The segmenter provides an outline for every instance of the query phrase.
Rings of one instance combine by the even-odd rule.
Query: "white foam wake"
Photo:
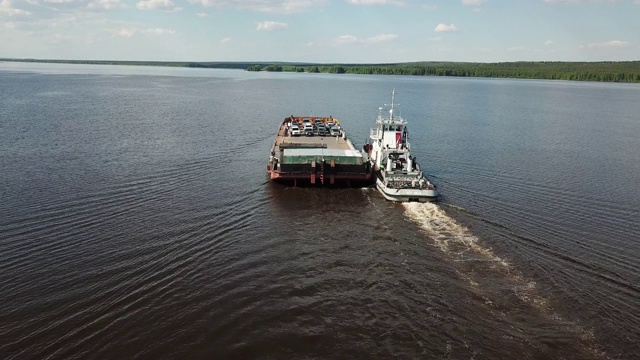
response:
[[[504,268],[503,270],[509,271],[510,267],[507,261],[494,254],[492,250],[481,245],[478,238],[474,235],[465,227],[459,224],[445,213],[439,206],[433,203],[404,203],[406,215],[420,226],[429,236],[441,250],[450,255],[458,255],[457,260],[461,261],[469,258],[470,251],[476,254],[473,259],[477,261],[490,261]]]
[[[472,234],[467,227],[461,225],[454,219],[447,215],[445,211],[436,204],[432,203],[403,203],[407,216],[419,225],[442,251],[451,257],[456,262],[470,262],[486,264],[485,270],[495,272],[501,278],[512,283],[514,294],[524,302],[532,305],[540,311],[545,312],[549,310],[547,299],[537,294],[535,281],[526,278],[506,260],[495,254],[491,248],[483,245],[478,237]],[[473,279],[474,270],[467,273],[459,268],[459,274],[468,281],[471,286],[478,287],[478,282]]]
[[[579,334],[584,342],[588,351],[596,358],[606,357],[595,344],[593,331],[563,318],[551,309],[548,299],[540,295],[536,288],[536,283],[524,276],[504,259],[494,253],[492,249],[486,246],[466,227],[461,225],[452,218],[440,207],[434,203],[403,203],[406,216],[419,225],[424,232],[433,240],[435,245],[457,262],[473,261],[474,263],[481,262],[487,265],[486,270],[498,272],[498,277],[511,284],[513,293],[522,301],[529,304],[538,310],[540,314],[552,319],[566,326],[567,330]],[[477,278],[478,274],[474,270],[465,271],[463,266],[457,271],[473,288],[483,288],[478,282],[482,282],[484,276]],[[492,296],[488,294],[483,297],[486,305],[493,306]],[[495,280],[496,276],[489,277]]]

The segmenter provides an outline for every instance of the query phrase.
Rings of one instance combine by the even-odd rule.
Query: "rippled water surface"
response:
[[[625,359],[640,358],[640,116],[640,87],[632,85],[516,80],[266,73],[222,70],[0,63],[0,357],[4,359],[45,358],[65,359],[106,358],[281,358]],[[396,86],[402,116],[408,120],[413,151],[442,193],[438,204],[393,204],[371,189],[288,188],[266,181],[266,163],[277,125],[288,115],[337,116],[355,143],[363,144],[378,112]]]

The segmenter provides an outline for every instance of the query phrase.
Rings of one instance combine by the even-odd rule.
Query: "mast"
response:
[[[390,116],[390,123],[392,123],[394,119],[393,117],[394,107],[395,103],[394,102],[396,91],[394,87],[392,90],[392,96],[391,109],[389,110]]]

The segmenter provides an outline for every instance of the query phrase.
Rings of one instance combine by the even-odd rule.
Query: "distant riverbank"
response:
[[[0,61],[15,62],[61,63],[72,64],[117,65],[159,66],[178,67],[235,69],[242,69],[250,71],[287,72],[372,74],[391,75],[479,77],[536,79],[615,82],[640,83],[640,61],[612,62],[513,62],[491,63],[447,62],[423,62],[368,64],[324,64],[281,62],[181,62],[135,61],[81,60],[28,59],[0,59]]]

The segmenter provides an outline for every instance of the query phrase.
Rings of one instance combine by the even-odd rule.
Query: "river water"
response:
[[[303,359],[307,358],[578,359],[631,359],[640,357],[640,89],[637,85],[552,81],[353,75],[260,73],[232,70],[0,63],[0,357],[4,359],[171,358]],[[381,107],[396,87],[400,114],[408,121],[412,151],[442,194],[437,204],[393,204],[371,189],[289,188],[267,181],[266,163],[277,126],[289,114],[338,117],[356,145],[364,143]]]

